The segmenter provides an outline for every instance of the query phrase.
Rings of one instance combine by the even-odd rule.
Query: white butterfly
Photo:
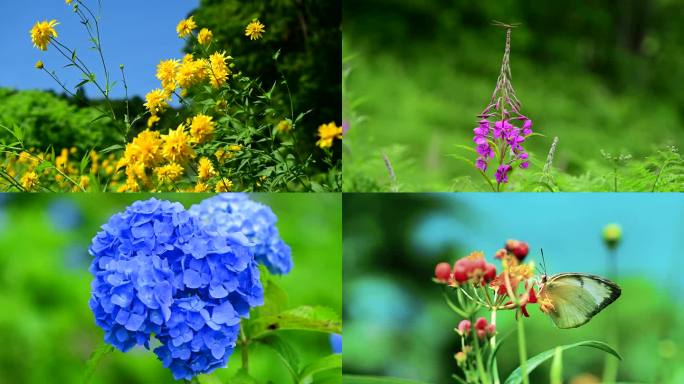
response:
[[[551,317],[556,326],[562,329],[578,327],[586,323],[594,316],[618,298],[621,294],[621,289],[615,282],[598,276],[581,273],[561,273],[550,276],[543,275],[540,282],[540,289],[538,295],[538,302],[542,311]]]

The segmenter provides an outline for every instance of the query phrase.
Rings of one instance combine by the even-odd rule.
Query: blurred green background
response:
[[[103,331],[95,325],[93,316],[88,306],[91,277],[87,270],[91,259],[87,251],[91,239],[112,214],[123,210],[134,201],[151,197],[144,194],[125,195],[121,194],[0,194],[0,346],[0,383],[70,383],[81,382],[86,362],[93,350],[103,342]],[[341,197],[334,194],[254,194],[252,198],[269,205],[278,217],[278,227],[283,238],[292,248],[294,267],[289,275],[277,278],[278,282],[288,294],[290,306],[317,305],[330,307],[338,313],[342,313]],[[105,357],[96,370],[93,383],[155,383],[174,382],[169,370],[164,368],[153,352],[136,347],[127,353],[115,352]],[[289,374],[276,355],[265,347],[250,347],[250,374],[261,382],[280,382]],[[325,333],[281,332],[283,337],[293,344],[304,364],[331,353],[329,338]],[[154,197],[180,202],[187,208],[210,196],[202,194],[181,194],[175,193]],[[217,370],[219,378],[227,378],[239,368],[239,352],[235,351],[227,369]]]
[[[565,343],[598,339],[613,345],[625,359],[618,365],[618,383],[684,383],[684,315],[681,244],[684,233],[684,198],[679,194],[466,194],[344,194],[344,247],[344,314],[345,330],[344,373],[390,376],[436,383],[454,382],[450,375],[460,372],[453,357],[460,347],[460,339],[454,331],[461,319],[449,309],[442,295],[442,287],[432,282],[435,265],[443,261],[452,262],[478,249],[500,270],[500,263],[492,257],[508,238],[529,242],[528,260],[540,261],[540,247],[544,250],[548,273],[581,272],[611,277],[622,287],[622,296],[583,326],[575,329],[560,330],[534,305],[528,308],[531,317],[526,322],[528,357]],[[601,382],[606,354],[590,349],[576,349],[563,353],[564,383],[589,384]],[[622,238],[617,249],[617,276],[609,273],[608,250],[602,239],[602,229],[612,222],[622,227]],[[499,371],[503,381],[518,364],[517,338],[514,334],[505,341],[498,355]],[[502,311],[497,315],[497,328],[500,338],[515,329],[514,312]],[[550,361],[535,370],[529,379],[533,383],[549,383]]]
[[[505,30],[491,25],[492,20],[522,23],[512,33],[511,61],[512,83],[523,106],[522,111],[534,121],[534,129],[546,137],[532,137],[528,142],[533,167],[543,165],[554,137],[560,139],[553,165],[565,174],[579,179],[566,183],[565,189],[602,189],[603,185],[573,186],[588,178],[611,172],[612,166],[601,156],[601,149],[613,155],[631,154],[635,162],[670,145],[681,145],[684,141],[684,94],[680,87],[684,80],[684,30],[680,25],[684,15],[684,2],[676,0],[574,1],[564,3],[514,0],[483,2],[452,0],[411,1],[405,0],[348,0],[343,3],[344,24],[343,65],[346,75],[343,100],[344,117],[350,125],[345,140],[345,190],[370,191],[388,189],[389,179],[382,157],[385,153],[392,163],[401,191],[422,191],[462,190],[469,188],[465,176],[481,182],[475,168],[447,155],[457,153],[474,159],[475,155],[456,148],[458,144],[472,145],[472,131],[495,86],[504,50]]]

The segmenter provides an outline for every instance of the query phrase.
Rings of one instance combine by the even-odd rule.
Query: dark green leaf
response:
[[[566,350],[581,346],[595,348],[611,354],[621,360],[622,358],[617,351],[605,343],[597,341],[584,341],[576,343],[560,346],[543,352],[531,358],[527,362],[527,372],[528,374],[547,360],[553,357],[557,350],[563,351]],[[504,384],[517,384],[522,382],[522,376],[520,366],[512,372],[506,380]]]

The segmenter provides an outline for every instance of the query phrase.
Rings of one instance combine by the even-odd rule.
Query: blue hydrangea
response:
[[[191,214],[198,217],[209,227],[219,232],[227,231],[228,233],[239,230],[256,246],[254,254],[256,261],[266,266],[271,273],[278,274],[288,274],[293,266],[290,247],[282,240],[276,227],[277,218],[268,206],[250,200],[246,194],[240,193],[225,193],[203,200],[200,204],[194,205],[189,210]]]
[[[240,231],[220,233],[203,225],[179,204],[153,199],[135,202],[123,212],[113,215],[93,240],[89,250],[94,257],[90,269],[94,276],[90,305],[97,323],[105,332],[105,341],[122,351],[126,351],[137,345],[149,348],[152,335],[162,344],[153,350],[166,367],[170,368],[176,379],[189,379],[198,374],[209,372],[216,368],[225,366],[237,342],[240,319],[248,316],[250,308],[263,304],[263,290],[253,253],[254,245]]]

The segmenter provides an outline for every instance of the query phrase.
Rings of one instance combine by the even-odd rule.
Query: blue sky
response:
[[[179,57],[184,43],[175,33],[176,24],[199,5],[199,0],[101,0],[101,21],[102,43],[111,78],[119,82],[112,92],[114,98],[124,97],[124,90],[120,80],[119,64],[124,64],[130,94],[142,96],[152,89],[159,87],[158,81],[155,77],[156,66],[160,59]],[[61,23],[57,27],[60,41],[77,52],[99,78],[103,77],[98,57],[89,47],[88,35],[70,6],[65,5],[63,0],[41,0],[19,1],[0,0],[0,14],[5,16],[0,24],[0,34],[3,38],[3,58],[0,62],[0,86],[18,89],[48,89],[59,90],[59,86],[44,72],[34,69],[36,60],[42,60],[48,68],[56,70],[58,76],[72,86],[78,83],[79,77],[74,68],[63,68],[67,60],[53,49],[43,52],[32,46],[29,32],[35,21],[56,19]],[[85,0],[87,5],[96,13],[98,5],[97,0]],[[86,89],[87,96],[96,97],[96,90],[90,84]]]
[[[612,193],[528,194],[524,193],[498,194],[467,193],[442,195],[454,203],[452,210],[429,215],[424,218],[414,236],[414,245],[426,255],[435,254],[439,248],[451,244],[462,244],[468,249],[484,251],[488,255],[492,255],[509,237],[529,242],[531,257],[539,258],[539,249],[543,247],[549,274],[564,272],[583,272],[605,275],[606,261],[606,250],[600,233],[606,224],[617,223],[623,228],[623,238],[618,251],[620,276],[643,276],[656,279],[659,283],[674,284],[684,289],[684,283],[679,272],[684,264],[681,260],[684,235],[684,194]]]

